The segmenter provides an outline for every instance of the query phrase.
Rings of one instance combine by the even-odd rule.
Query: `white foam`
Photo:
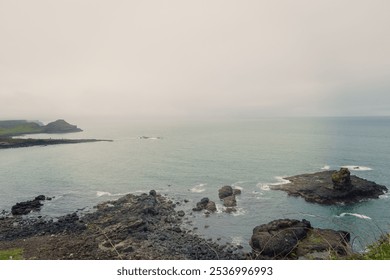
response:
[[[242,216],[246,214],[246,212],[243,208],[237,207],[236,206],[236,211],[230,213],[234,216]]]
[[[105,196],[108,195],[106,196],[110,196],[113,195],[109,192],[97,191],[96,194],[97,197]]]
[[[255,185],[257,186],[256,187],[262,190],[263,191],[268,191],[270,190],[270,186],[267,184],[259,183]],[[258,194],[260,192],[256,191],[251,192],[254,194]],[[260,194],[262,194],[261,191]]]
[[[350,170],[357,171],[368,171],[372,170],[372,168],[364,166],[350,165],[346,165],[348,166],[342,166],[340,167],[347,168]]]
[[[195,186],[188,190],[194,193],[201,193],[205,191],[205,186],[207,185],[202,183],[200,184],[199,184]]]
[[[380,195],[379,198],[382,199],[388,199],[389,197],[389,195],[387,194],[382,194],[384,195]]]
[[[121,193],[113,194],[109,192],[101,191],[97,191],[96,194],[97,197],[106,196],[123,196],[127,194],[129,193]]]
[[[243,237],[241,236],[234,236],[233,238],[232,236],[232,240],[231,243],[235,245],[241,245],[243,242]]]
[[[365,215],[360,214],[356,213],[342,213],[338,216],[336,217],[352,216],[354,216],[358,218],[364,219],[368,219],[371,220],[371,218]]]
[[[287,184],[292,182],[288,180],[283,178],[283,176],[276,176],[275,179],[279,182],[269,184],[272,185],[282,185]]]
[[[329,170],[330,168],[330,166],[329,165],[325,165],[320,169],[323,170]]]
[[[237,189],[242,191],[244,188],[240,186],[237,186],[233,185],[235,190],[236,189]]]

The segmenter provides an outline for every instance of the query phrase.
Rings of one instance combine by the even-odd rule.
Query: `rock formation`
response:
[[[341,231],[337,231],[329,229],[322,229],[312,228],[310,222],[304,219],[302,221],[291,219],[279,219],[266,224],[261,225],[254,228],[250,243],[253,250],[253,255],[257,258],[286,259],[303,259],[330,258],[332,253],[335,256],[346,256],[351,250],[349,244],[349,233]]]
[[[290,181],[290,183],[271,186],[272,189],[286,191],[289,195],[302,197],[309,202],[330,205],[340,203],[355,203],[365,199],[377,198],[388,190],[385,186],[377,184],[374,182],[366,180],[350,174],[348,169],[343,168],[339,171],[331,170],[309,174],[305,174],[284,178]]]

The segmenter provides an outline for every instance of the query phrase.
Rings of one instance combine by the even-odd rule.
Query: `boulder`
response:
[[[299,241],[305,238],[309,229],[311,228],[310,222],[304,219],[302,221],[290,219],[278,219],[280,220],[275,220],[269,223],[258,226],[253,229],[253,234],[250,241],[250,245],[255,253],[264,256],[272,258],[285,258],[294,251]]]
[[[241,189],[233,189],[233,195],[240,195],[242,193]]]
[[[331,179],[332,177],[333,186],[335,190],[346,190],[351,188],[352,187],[351,183],[350,172],[348,169],[349,168],[342,168],[338,171],[336,171],[333,173]]]
[[[217,210],[215,202],[211,201],[209,201],[206,206],[205,209],[208,211],[213,212],[217,211]]]
[[[220,199],[224,199],[225,197],[232,196],[233,194],[233,190],[231,186],[223,186],[220,190],[219,188],[218,194],[219,192],[219,197]]]
[[[197,203],[195,208],[193,208],[193,211],[198,211],[207,210],[211,212],[215,212],[216,210],[216,206],[214,202],[209,200],[209,198],[205,197],[206,198],[202,198],[200,202]]]
[[[230,195],[232,196],[225,197],[223,200],[223,205],[226,207],[233,207],[237,206],[236,199],[234,195]]]

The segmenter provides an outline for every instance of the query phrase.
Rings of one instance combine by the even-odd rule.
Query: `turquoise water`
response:
[[[354,237],[354,244],[358,250],[378,237],[382,232],[390,230],[390,203],[387,194],[376,200],[371,200],[352,205],[324,206],[307,203],[302,198],[288,197],[285,192],[269,190],[269,185],[282,182],[281,177],[316,172],[322,169],[338,169],[342,166],[361,166],[360,170],[351,173],[390,187],[390,117],[378,118],[325,118],[263,119],[250,121],[176,122],[121,122],[105,121],[98,124],[81,120],[74,122],[86,132],[63,135],[38,135],[34,137],[85,138],[96,138],[113,139],[115,142],[107,142],[0,150],[0,209],[8,210],[17,202],[31,199],[39,194],[55,196],[54,200],[46,202],[40,214],[57,216],[80,209],[89,210],[100,201],[115,199],[126,193],[142,193],[154,189],[182,203],[177,207],[189,211],[204,196],[216,201],[220,210],[222,206],[218,199],[218,188],[227,184],[242,188],[242,194],[238,199],[238,212],[232,215],[220,212],[207,218],[199,213],[194,213],[192,228],[197,226],[199,234],[241,244],[246,248],[254,226],[280,218],[308,219],[313,226],[350,231]],[[140,135],[154,137],[150,139],[140,139]],[[189,199],[189,203],[183,203],[183,199]]]

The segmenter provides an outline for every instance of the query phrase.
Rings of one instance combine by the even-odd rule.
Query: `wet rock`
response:
[[[222,188],[218,190],[218,194],[220,199],[224,199],[225,197],[232,196],[233,194],[233,190],[231,186],[223,186]]]
[[[234,195],[230,195],[232,196],[225,197],[223,200],[223,205],[226,207],[233,207],[237,206],[236,199]]]
[[[36,199],[32,200],[18,203],[16,205],[12,206],[11,211],[12,215],[24,215],[28,214],[32,211],[39,211],[43,205],[41,202],[41,199]],[[40,198],[40,196],[36,197],[39,198]]]
[[[216,211],[216,206],[214,202],[209,200],[209,198],[205,197],[206,198],[202,198],[200,202],[197,203],[195,208],[193,208],[193,211],[199,211],[206,210],[212,212]]]
[[[241,195],[242,192],[241,189],[233,189],[233,195]]]

